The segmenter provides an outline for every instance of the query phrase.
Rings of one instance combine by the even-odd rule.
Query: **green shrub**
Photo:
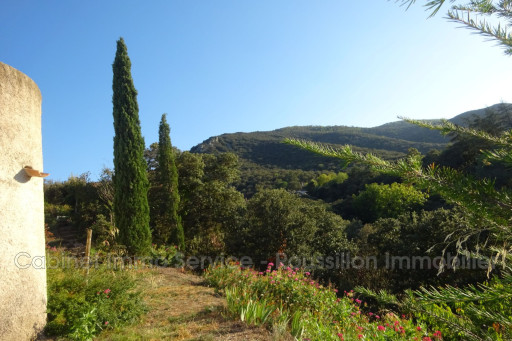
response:
[[[63,225],[71,224],[71,217],[73,213],[73,210],[71,206],[66,204],[62,204],[62,205],[45,202],[44,207],[45,222],[51,228],[56,226]]]
[[[373,183],[365,185],[365,189],[356,196],[353,196],[353,205],[360,218],[366,222],[373,222],[380,218],[394,218],[406,212],[419,209],[426,201],[428,195],[420,191],[409,185],[398,183],[393,183],[389,185]]]
[[[158,246],[153,244],[150,250],[150,256],[152,259],[152,264],[162,266],[175,266],[179,264],[180,260],[180,254],[178,250],[177,246],[169,245],[162,245]]]
[[[61,251],[47,253],[47,259],[58,260],[60,264],[48,263],[48,302],[47,306],[48,322],[45,330],[48,335],[67,336],[76,340],[87,340],[98,333],[103,329],[123,325],[135,321],[145,310],[142,300],[141,293],[136,287],[137,281],[134,273],[127,270],[112,270],[105,264],[91,268],[87,277],[84,268],[75,267],[75,259]]]
[[[111,222],[109,222],[103,214],[97,214],[94,222],[90,227],[93,232],[93,236],[97,244],[101,246],[106,249],[108,249],[116,243],[116,239],[119,231]]]

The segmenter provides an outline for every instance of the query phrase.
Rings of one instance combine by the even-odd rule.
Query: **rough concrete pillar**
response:
[[[29,177],[22,168],[26,166],[42,171],[41,94],[37,85],[25,74],[7,65],[0,62],[0,340],[33,340],[46,324],[46,271],[43,264],[45,252],[43,179],[38,177]]]

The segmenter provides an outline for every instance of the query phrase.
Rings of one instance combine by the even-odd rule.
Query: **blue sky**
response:
[[[43,149],[45,169],[53,180],[64,180],[70,175],[90,171],[94,180],[103,166],[111,167],[113,155],[112,88],[112,66],[117,39],[122,36],[125,40],[132,63],[132,74],[138,94],[142,132],[147,145],[158,140],[158,124],[163,112],[168,114],[173,145],[185,151],[211,136],[229,132],[267,130],[294,125],[342,125],[370,127],[397,120],[398,115],[414,118],[450,118],[462,112],[491,105],[501,101],[512,102],[509,81],[512,77],[512,60],[491,42],[445,20],[442,13],[429,20],[420,1],[407,11],[392,1],[301,0],[257,1],[227,0],[154,0],[146,2],[130,0],[89,1],[23,0],[3,0],[0,15],[0,61],[10,65],[25,73],[37,83],[43,95]]]

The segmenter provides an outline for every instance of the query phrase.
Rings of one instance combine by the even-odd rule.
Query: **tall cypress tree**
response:
[[[175,156],[172,146],[170,136],[170,128],[166,120],[166,114],[163,114],[160,122],[159,129],[158,160],[158,174],[161,193],[158,210],[158,216],[156,224],[156,229],[161,238],[177,246],[182,250],[184,249],[184,234],[181,222],[181,218],[178,213],[180,198],[178,190],[178,173],[176,165]]]
[[[129,253],[133,255],[143,255],[147,253],[151,244],[151,235],[149,227],[149,209],[147,196],[149,187],[146,171],[146,163],[143,156],[145,145],[141,132],[140,123],[138,113],[137,92],[134,86],[131,74],[131,64],[123,38],[117,40],[117,49],[113,67],[113,111],[115,135],[114,140],[114,164],[115,172],[113,180],[115,190],[114,205],[115,223],[119,230],[119,241],[126,246]]]

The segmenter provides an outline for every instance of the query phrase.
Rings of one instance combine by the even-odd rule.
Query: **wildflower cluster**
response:
[[[325,286],[311,278],[311,274],[296,268],[286,267],[281,264],[276,267],[270,262],[266,270],[259,272],[252,269],[245,269],[236,265],[211,267],[205,273],[207,281],[218,289],[235,296],[228,299],[228,307],[231,311],[246,314],[248,305],[255,306],[257,301],[264,305],[260,311],[265,314],[265,321],[270,324],[284,314],[289,317],[289,328],[293,336],[308,340],[410,340],[427,341],[442,340],[441,332],[429,333],[424,325],[418,325],[404,316],[400,318],[391,313],[380,316],[372,312],[364,313],[366,303],[355,297],[352,291],[338,295],[338,291],[330,286]]]

